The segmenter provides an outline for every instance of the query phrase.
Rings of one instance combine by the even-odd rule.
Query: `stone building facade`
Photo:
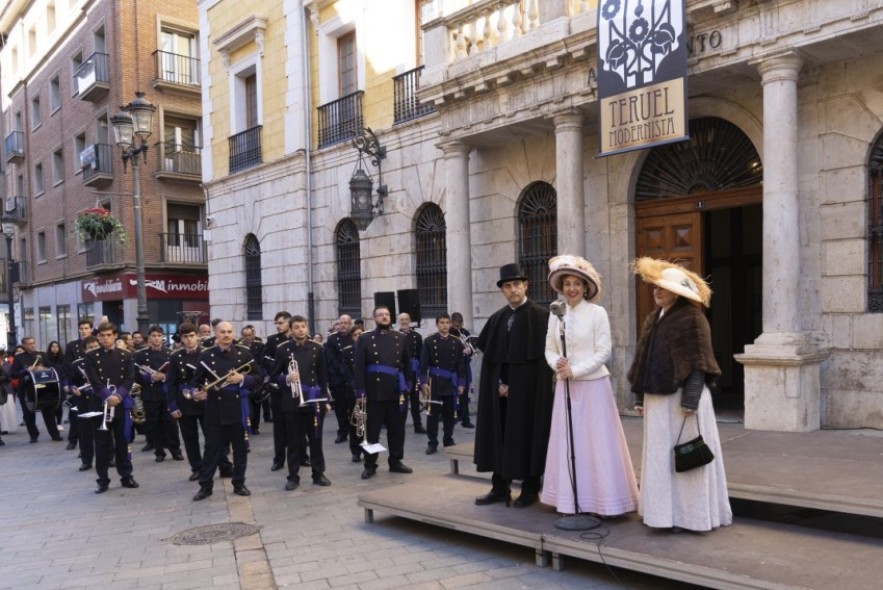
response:
[[[125,171],[110,121],[140,91],[156,108],[146,161],[139,160],[148,320],[174,332],[182,310],[208,310],[206,251],[202,236],[205,197],[201,187],[201,110],[196,3],[182,0],[134,1],[89,0],[6,2],[0,24],[5,41],[0,52],[5,210],[18,218],[13,254],[20,268],[16,297],[18,336],[33,335],[41,348],[53,340],[73,339],[79,318],[97,319],[105,315],[125,330],[137,329],[135,226],[131,161]],[[114,240],[84,241],[73,232],[78,213],[97,204],[110,209],[128,233],[124,244]]]
[[[878,71],[883,51],[883,4],[866,0],[689,0],[687,14],[689,142],[600,158],[595,66],[598,12],[629,5],[625,0],[436,0],[391,2],[296,0],[240,4],[228,0],[201,0],[199,6],[204,55],[203,86],[206,138],[203,171],[212,223],[209,264],[212,314],[271,327],[272,314],[281,309],[307,314],[322,329],[343,310],[369,316],[376,294],[416,289],[425,312],[460,311],[474,330],[502,303],[495,285],[499,266],[518,259],[532,276],[530,296],[547,303],[544,263],[554,253],[585,254],[602,273],[614,337],[611,367],[620,407],[631,406],[626,377],[642,315],[649,311],[648,292],[628,270],[631,259],[644,254],[680,260],[709,278],[715,293],[709,315],[723,375],[714,402],[722,409],[742,410],[748,428],[795,431],[829,428],[883,428],[883,336],[881,210],[883,203],[883,92]],[[350,142],[354,122],[373,129],[386,151],[381,181],[390,189],[380,214],[362,231],[353,231],[349,184],[359,157]],[[234,136],[259,128],[259,156],[240,167]],[[418,70],[413,93],[401,92],[401,81]],[[362,166],[379,184],[377,168]]]

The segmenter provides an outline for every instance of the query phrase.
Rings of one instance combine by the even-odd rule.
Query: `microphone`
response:
[[[559,318],[563,318],[565,311],[565,303],[559,300],[555,300],[550,305],[550,312]]]

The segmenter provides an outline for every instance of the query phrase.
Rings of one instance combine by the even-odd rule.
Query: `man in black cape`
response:
[[[502,266],[497,284],[509,304],[490,316],[477,341],[478,348],[484,352],[480,380],[474,459],[478,471],[493,471],[491,492],[474,500],[478,506],[502,501],[509,502],[511,480],[522,480],[522,493],[515,502],[515,507],[526,507],[538,501],[541,477],[544,471],[553,404],[553,372],[546,363],[544,352],[549,312],[538,304],[527,300],[527,279],[517,263]]]

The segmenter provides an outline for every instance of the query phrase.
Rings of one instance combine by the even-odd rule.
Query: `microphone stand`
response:
[[[578,489],[576,473],[575,446],[573,428],[572,407],[570,389],[570,378],[565,378],[564,383],[566,405],[565,403],[567,425],[568,443],[570,458],[570,469],[569,473],[572,489],[574,504],[574,514],[560,517],[554,523],[555,527],[562,530],[577,531],[589,530],[599,527],[601,523],[599,519],[581,512],[578,499]],[[562,313],[556,313],[559,319],[560,327],[560,337],[563,357],[567,359],[567,354],[565,334],[565,321]]]

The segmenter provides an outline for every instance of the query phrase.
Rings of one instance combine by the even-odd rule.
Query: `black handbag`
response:
[[[714,459],[714,454],[704,441],[700,431],[697,437],[691,440],[681,444],[680,440],[687,417],[685,415],[682,425],[676,444],[674,447],[675,469],[676,472],[685,472],[700,467],[709,463]],[[697,430],[698,428],[698,415],[694,414],[697,420]]]

